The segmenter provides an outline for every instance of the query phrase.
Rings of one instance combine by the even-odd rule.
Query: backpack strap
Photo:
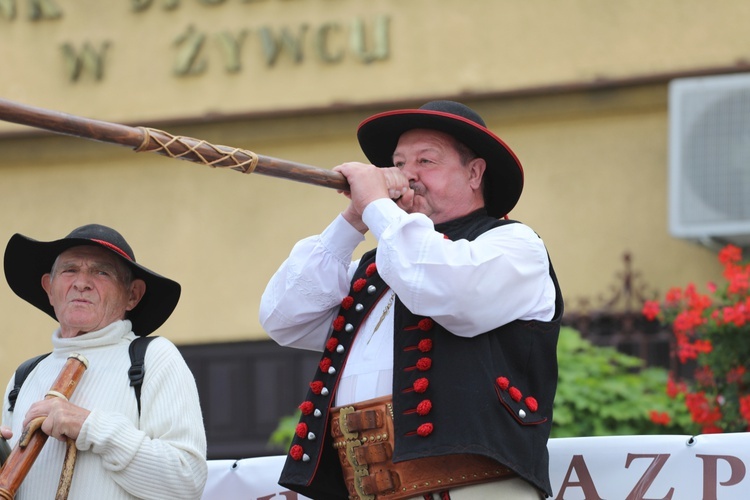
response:
[[[141,393],[141,388],[145,372],[144,360],[148,344],[158,336],[147,336],[145,337],[139,337],[132,341],[129,346],[129,353],[131,361],[131,366],[128,373],[130,384],[134,389],[136,398],[139,417],[141,413],[141,403],[140,399]]]
[[[9,404],[8,411],[14,411],[15,404],[22,385],[28,376],[39,363],[51,353],[47,353],[32,358],[25,361],[17,368],[14,380],[14,388],[9,392],[8,399]]]

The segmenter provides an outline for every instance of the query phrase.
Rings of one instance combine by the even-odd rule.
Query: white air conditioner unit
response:
[[[669,86],[669,229],[673,236],[709,244],[732,243],[739,246],[750,246],[750,73],[729,75],[674,79]]]

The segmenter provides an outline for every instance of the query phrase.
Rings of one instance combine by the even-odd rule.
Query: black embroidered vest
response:
[[[563,308],[562,295],[551,263],[550,273],[556,288],[556,310],[552,321],[516,321],[469,339],[453,335],[431,319],[413,314],[397,299],[395,304],[393,389],[395,440],[393,462],[458,453],[473,453],[488,456],[509,467],[550,496],[547,442],[552,424],[552,408],[557,382],[556,348]],[[314,499],[347,499],[348,495],[329,431],[329,411],[333,404],[335,391],[355,335],[374,305],[388,288],[377,272],[373,250],[364,255],[354,276],[349,294],[343,300],[322,358],[305,400],[300,406],[302,415],[278,484]],[[494,219],[480,211],[435,227],[451,240],[472,239],[497,226],[514,222]]]

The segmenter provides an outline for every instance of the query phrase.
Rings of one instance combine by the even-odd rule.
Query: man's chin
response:
[[[61,321],[59,317],[58,319],[60,324],[64,330],[71,331],[75,331],[79,334],[87,333],[98,329],[102,321],[98,318],[94,318],[90,316],[82,315],[69,315],[63,317]]]

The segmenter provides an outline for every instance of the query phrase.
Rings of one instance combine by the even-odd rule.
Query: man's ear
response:
[[[470,161],[468,166],[469,170],[469,182],[472,188],[476,190],[480,189],[482,184],[483,175],[486,169],[486,161],[482,158],[475,158]]]
[[[41,281],[42,288],[44,289],[48,296],[49,296],[50,292],[51,276],[48,272],[42,276]]]
[[[134,279],[130,286],[128,304],[126,310],[129,311],[133,310],[138,304],[144,295],[146,290],[146,285],[144,281],[140,279]]]

